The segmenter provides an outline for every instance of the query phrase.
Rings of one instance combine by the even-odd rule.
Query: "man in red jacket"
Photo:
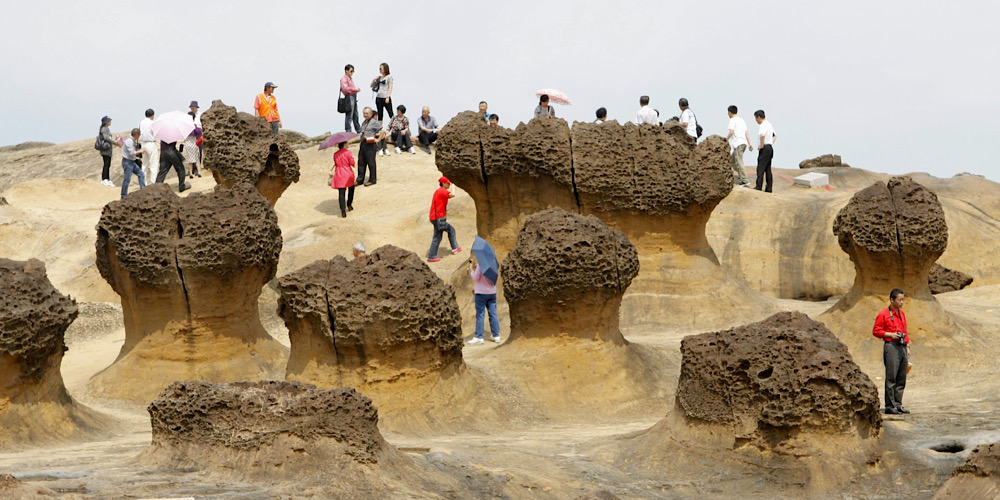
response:
[[[429,214],[429,219],[434,228],[434,233],[427,257],[427,262],[437,262],[441,260],[437,255],[439,247],[442,237],[442,233],[447,232],[453,255],[459,253],[461,249],[457,242],[456,233],[454,227],[446,220],[448,200],[455,196],[449,189],[451,185],[450,181],[446,177],[442,176],[439,180],[439,187],[433,195],[432,201]]]
[[[883,341],[883,358],[885,366],[885,385],[884,390],[886,414],[907,414],[911,412],[902,406],[902,398],[906,380],[908,365],[910,339],[908,335],[906,318],[902,308],[905,296],[903,290],[896,288],[889,293],[890,302],[888,307],[878,313],[872,331],[873,335]]]

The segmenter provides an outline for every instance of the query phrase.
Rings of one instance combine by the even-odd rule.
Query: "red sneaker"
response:
[[[427,259],[427,262],[438,262],[442,259],[435,257],[433,258],[431,258]]]
[[[459,246],[451,251],[451,254],[454,255],[459,254],[457,253],[461,252],[462,248]]]

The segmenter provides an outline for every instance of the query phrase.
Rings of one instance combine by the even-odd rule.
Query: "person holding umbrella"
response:
[[[540,97],[539,104],[536,108],[534,112],[534,117],[537,118],[543,116],[555,117],[556,116],[553,106],[552,108],[549,104],[550,97],[546,94],[542,94]]]
[[[176,142],[185,140],[195,129],[194,121],[190,115],[179,111],[172,111],[159,116],[151,125],[153,136],[160,141],[160,160],[159,169],[155,182],[160,183],[164,182],[171,166],[177,171],[179,191],[182,192],[191,188],[190,184],[185,182],[186,176],[184,161],[176,146]]]
[[[347,218],[347,211],[353,211],[353,202],[355,187],[354,157],[350,150],[346,148],[347,141],[358,135],[350,132],[340,132],[332,135],[319,147],[320,151],[336,143],[339,149],[333,154],[334,168],[330,173],[330,186],[338,191],[339,204],[342,218]],[[345,202],[345,192],[347,196]]]
[[[484,344],[484,317],[488,310],[493,343],[500,343],[500,329],[496,306],[497,300],[496,282],[499,276],[498,271],[499,266],[493,248],[483,239],[477,236],[472,248],[473,258],[469,260],[470,273],[474,284],[474,294],[476,317],[476,326],[474,338],[469,341],[470,345]]]

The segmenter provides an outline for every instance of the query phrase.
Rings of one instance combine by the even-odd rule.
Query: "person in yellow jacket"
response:
[[[254,101],[255,116],[264,117],[271,127],[273,135],[277,136],[278,132],[282,125],[281,124],[280,116],[278,112],[276,98],[272,93],[277,86],[272,82],[265,83],[263,93],[257,95]]]

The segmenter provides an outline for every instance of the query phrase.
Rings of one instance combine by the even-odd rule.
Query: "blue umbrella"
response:
[[[472,252],[476,259],[483,275],[493,283],[496,284],[499,276],[498,272],[499,266],[493,247],[485,240],[476,235],[472,248]]]

